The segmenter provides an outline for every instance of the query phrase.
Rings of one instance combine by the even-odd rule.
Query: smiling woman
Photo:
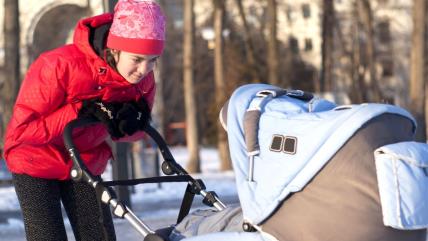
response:
[[[75,183],[70,180],[70,171],[72,164],[63,143],[62,135],[66,124],[77,118],[92,118],[98,120],[101,124],[85,128],[84,132],[74,132],[73,140],[81,151],[81,156],[92,175],[99,176],[104,172],[108,161],[112,156],[112,151],[107,141],[110,137],[116,141],[133,141],[141,139],[144,134],[143,130],[149,122],[155,94],[155,83],[153,71],[156,60],[163,52],[165,36],[165,18],[159,5],[153,0],[119,0],[115,7],[114,14],[108,13],[83,19],[78,22],[73,37],[73,43],[42,53],[30,67],[23,81],[5,137],[4,155],[8,168],[11,173],[25,222],[27,240],[67,240],[61,209],[61,202],[65,208],[77,240],[116,240],[115,233],[109,208],[105,205],[98,205],[93,188],[85,183]]]
[[[146,77],[149,73],[153,71],[157,59],[158,59],[159,55],[146,55],[136,54],[128,52],[115,50],[110,50],[113,55],[116,65],[116,69],[129,83],[133,84],[137,84]]]

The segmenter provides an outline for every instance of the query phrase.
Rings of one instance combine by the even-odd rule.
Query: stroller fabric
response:
[[[203,209],[197,210],[186,216],[179,224],[174,227],[174,229],[169,236],[170,241],[176,241],[181,240],[187,237],[197,236],[211,233],[220,232],[237,232],[242,231],[242,227],[243,223],[242,213],[241,209],[239,205],[230,205],[225,210],[219,211],[212,209]]]
[[[220,114],[221,123],[227,130],[230,151],[242,213],[243,222],[252,224],[258,232],[249,232],[230,230],[211,233],[194,233],[198,228],[193,226],[191,222],[186,224],[196,236],[186,236],[185,241],[237,240],[332,241],[426,241],[426,229],[410,230],[400,230],[384,225],[385,213],[382,209],[377,180],[374,151],[378,148],[395,143],[412,141],[416,127],[415,120],[406,110],[395,106],[383,104],[367,104],[343,106],[337,106],[329,101],[293,92],[287,92],[271,85],[259,84],[251,84],[237,88]],[[200,226],[204,223],[203,219],[197,219],[195,223]],[[274,94],[265,95],[266,91]],[[412,152],[411,156],[420,155]],[[229,212],[234,209],[225,209]]]
[[[185,239],[181,240],[184,241],[278,241],[278,240],[266,233],[256,232],[216,232],[218,233],[213,233],[192,237]]]
[[[393,114],[382,114],[368,122],[358,130],[305,187],[302,191],[290,195],[280,206],[268,220],[261,225],[263,230],[282,240],[293,241],[303,240],[308,241],[363,241],[426,241],[426,231],[422,230],[404,231],[386,227],[382,221],[382,210],[379,195],[373,151],[377,148],[386,144],[409,140],[413,139],[413,123],[407,118]]]
[[[261,110],[261,115],[258,128],[258,139],[260,147],[260,153],[254,158],[254,182],[247,181],[249,173],[248,153],[246,149],[244,130],[244,114],[253,105],[261,99],[255,95],[261,90],[276,88],[270,85],[256,84],[242,86],[237,89],[229,100],[227,118],[227,128],[230,151],[244,218],[247,222],[257,225],[269,217],[282,201],[292,193],[300,191],[320,170],[357,130],[367,122],[375,117],[385,113],[397,114],[413,121],[413,119],[409,113],[402,109],[391,105],[373,104],[354,105],[347,107],[335,108],[335,105],[324,100],[315,99],[310,101],[305,101],[288,96],[281,96],[273,99],[265,104]],[[291,137],[296,139],[295,153],[291,154],[272,150],[273,141],[276,136]]]
[[[401,143],[392,144],[381,147],[375,151],[377,176],[380,193],[380,198],[382,203],[383,219],[385,225],[400,229],[419,229],[428,227],[428,204],[427,200],[428,194],[428,145],[424,143],[408,142],[399,142]]]

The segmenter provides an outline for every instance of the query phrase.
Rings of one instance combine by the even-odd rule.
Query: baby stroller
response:
[[[428,204],[426,200],[428,192],[428,149],[427,144],[412,142],[416,126],[413,117],[403,109],[394,106],[381,104],[368,104],[340,106],[301,91],[290,91],[263,84],[252,84],[238,88],[221,111],[220,118],[228,134],[229,145],[243,219],[241,231],[226,232],[198,233],[193,236],[184,236],[182,240],[188,241],[257,240],[313,241],[318,240],[377,241],[425,241],[428,224]],[[228,211],[213,193],[205,191],[180,167],[174,161],[159,135],[149,127],[147,132],[160,146],[165,159],[163,172],[187,177],[190,187],[196,186],[192,193],[209,193],[206,203],[214,205],[222,212]],[[152,231],[134,216],[129,221],[138,223],[146,240],[168,240],[171,229]],[[66,142],[76,167],[72,172],[84,168],[75,157],[77,153],[66,138]],[[188,210],[181,213],[180,221],[190,216],[184,217]],[[101,198],[105,203],[108,198]]]

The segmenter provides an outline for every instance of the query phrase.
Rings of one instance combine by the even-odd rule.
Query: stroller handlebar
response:
[[[156,233],[152,230],[133,213],[127,206],[122,204],[117,198],[113,190],[103,185],[101,178],[94,177],[87,168],[81,159],[78,151],[72,139],[72,133],[74,128],[86,126],[99,123],[96,119],[83,118],[81,119],[76,119],[68,123],[65,128],[63,134],[65,147],[68,151],[73,162],[73,166],[70,172],[71,177],[75,181],[84,181],[91,185],[95,189],[101,189],[101,201],[111,206],[118,217],[127,219],[132,226],[145,238]]]
[[[99,123],[99,121],[95,119],[87,118],[81,118],[70,121],[67,125],[66,124],[63,135],[64,141],[65,146],[73,162],[73,166],[70,173],[71,176],[74,181],[79,181],[83,178],[87,182],[91,183],[96,179],[89,171],[85,165],[82,161],[79,153],[73,141],[72,137],[72,133],[75,128],[80,127],[86,126]]]
[[[78,151],[73,141],[72,136],[73,130],[76,128],[100,123],[98,120],[89,118],[79,118],[69,122],[65,127],[63,135],[65,146],[72,160],[73,164],[72,168],[70,172],[71,178],[75,181],[82,181],[86,182],[95,188],[102,190],[101,201],[109,205],[114,209],[113,212],[116,216],[127,219],[143,236],[149,238],[156,234],[143,222],[134,215],[130,209],[117,200],[114,192],[111,188],[104,186],[101,178],[93,176],[82,160]],[[204,197],[203,201],[206,205],[215,207],[220,211],[226,208],[226,205],[222,203],[214,192],[208,192],[205,190],[205,186],[201,180],[196,180],[189,176],[186,170],[177,163],[171,153],[166,143],[156,129],[149,125],[148,125],[144,131],[155,141],[163,157],[164,161],[162,165],[162,171],[167,175],[171,175],[175,174],[179,176],[185,175],[189,177],[188,184],[194,194],[199,194]]]

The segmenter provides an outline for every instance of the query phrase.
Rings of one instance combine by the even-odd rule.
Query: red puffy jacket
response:
[[[64,146],[62,134],[65,126],[68,122],[76,118],[83,99],[101,98],[105,102],[116,101],[132,101],[144,96],[151,108],[156,88],[152,72],[139,83],[134,85],[128,82],[95,53],[89,42],[90,29],[112,22],[112,14],[104,14],[79,21],[75,30],[73,44],[67,45],[42,54],[30,67],[23,82],[15,104],[13,114],[6,130],[5,139],[4,156],[9,170],[14,173],[25,174],[35,177],[64,180],[69,178],[69,173],[72,163]],[[111,149],[107,143],[108,133],[103,125],[99,124],[89,127],[77,129],[73,132],[73,138],[83,160],[94,175],[100,175],[105,169],[107,162],[112,156]],[[132,136],[123,138],[117,141],[132,141],[141,138],[144,133],[140,132]]]

